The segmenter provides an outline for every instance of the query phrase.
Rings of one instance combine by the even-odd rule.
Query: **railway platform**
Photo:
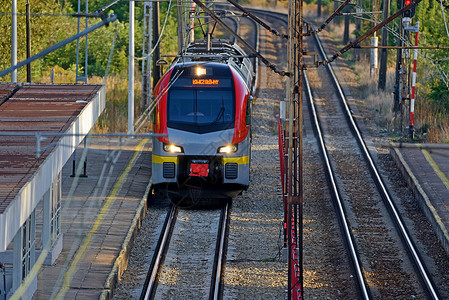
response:
[[[61,253],[52,265],[43,265],[38,275],[37,289],[32,299],[48,299],[56,297],[58,299],[110,299],[119,276],[125,270],[132,243],[146,211],[146,200],[149,192],[151,173],[151,141],[147,139],[92,138],[92,143],[87,145],[86,177],[80,176],[73,177],[73,160],[69,160],[62,170],[61,230],[63,237],[63,245]],[[85,147],[81,143],[76,152],[75,170],[84,176],[82,157]]]
[[[449,145],[443,144],[391,144],[390,152],[397,164],[408,184],[412,188],[415,198],[431,224],[447,254],[449,254],[449,161]]]

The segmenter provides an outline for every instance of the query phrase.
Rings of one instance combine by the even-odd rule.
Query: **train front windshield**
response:
[[[168,92],[167,105],[167,111],[168,117],[167,124],[169,128],[177,129],[199,133],[204,133],[233,128],[234,124],[235,107],[234,94],[232,89],[214,88],[173,88]]]

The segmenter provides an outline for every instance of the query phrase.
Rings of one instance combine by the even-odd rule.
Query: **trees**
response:
[[[105,11],[105,15],[113,12],[118,15],[118,21],[110,26],[101,28],[88,35],[88,75],[104,76],[115,33],[116,37],[113,56],[110,65],[109,74],[119,73],[128,69],[128,2],[121,1]],[[61,1],[49,0],[30,0],[31,14],[31,51],[33,55],[77,33],[77,18],[70,15],[78,11],[78,0]],[[76,41],[32,63],[33,82],[40,77],[44,71],[57,65],[66,70],[76,70]],[[0,29],[3,34],[0,37],[0,63],[0,69],[5,69],[10,66],[11,48],[11,14],[0,15]],[[176,9],[171,9],[170,14],[161,44],[164,53],[177,54],[176,23]],[[25,1],[18,1],[18,62],[26,60],[25,9]],[[136,57],[139,57],[142,50],[142,2],[136,2],[135,36],[136,40]],[[93,12],[111,2],[111,0],[89,0],[89,12]],[[80,38],[80,70],[84,70],[84,52],[85,38]],[[11,0],[0,0],[1,6],[4,12],[11,12]],[[161,20],[164,20],[167,12],[168,3],[161,3]],[[26,81],[25,67],[18,70],[18,81]],[[98,22],[99,18],[89,18],[89,27]],[[81,18],[81,30],[85,29],[85,19]],[[85,12],[85,1],[81,1],[81,11]],[[1,79],[7,81],[9,77]]]
[[[68,27],[68,18],[65,16],[56,16],[53,14],[60,14],[66,10],[66,7],[57,2],[49,0],[30,0],[31,14],[31,31],[32,41],[31,48],[32,54],[36,54],[49,46],[54,41],[54,37],[59,35],[61,31],[65,31]],[[11,14],[0,15],[0,31],[3,33],[0,36],[0,53],[3,53],[0,57],[0,69],[5,69],[9,67],[11,63],[10,59],[11,55]],[[18,44],[18,61],[23,61],[26,57],[25,9],[25,1],[18,1],[17,6],[18,15],[17,20],[18,26],[17,30]],[[0,2],[3,12],[11,12],[11,0],[1,0]],[[39,72],[45,67],[40,59],[32,64],[34,74]],[[20,81],[24,81],[25,75],[25,69],[23,68],[18,71],[18,77]]]

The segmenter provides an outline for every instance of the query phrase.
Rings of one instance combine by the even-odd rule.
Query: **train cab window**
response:
[[[204,133],[227,129],[234,127],[234,116],[235,106],[233,93],[232,89],[201,88],[173,88],[168,92],[167,107],[167,126],[171,128],[200,133]]]

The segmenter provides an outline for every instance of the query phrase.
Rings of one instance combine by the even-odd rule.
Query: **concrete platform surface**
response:
[[[87,151],[87,177],[72,177],[72,159],[63,167],[62,180],[62,221],[63,247],[61,253],[53,265],[43,265],[38,276],[38,287],[33,299],[50,299],[55,297],[59,299],[109,299],[119,277],[126,267],[130,248],[146,210],[146,199],[149,192],[151,173],[151,141],[147,139],[98,138],[93,140]],[[84,148],[81,144],[76,153],[77,160],[76,166],[83,166],[79,162]]]
[[[416,199],[432,226],[446,252],[449,256],[449,151],[449,145],[427,144],[418,145],[402,144],[404,145],[396,144],[391,149],[391,153],[409,185],[412,189]]]

